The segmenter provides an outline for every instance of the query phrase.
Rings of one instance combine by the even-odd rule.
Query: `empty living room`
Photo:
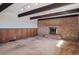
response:
[[[79,55],[79,3],[0,3],[0,55]]]

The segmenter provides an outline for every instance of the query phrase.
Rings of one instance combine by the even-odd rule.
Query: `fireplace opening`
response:
[[[56,28],[50,27],[49,30],[50,30],[49,34],[56,34]]]

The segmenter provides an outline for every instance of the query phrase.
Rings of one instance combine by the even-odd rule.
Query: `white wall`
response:
[[[19,18],[18,19],[17,14],[13,13],[15,14],[11,13],[6,13],[1,16],[0,17],[0,28],[36,28],[37,26],[37,20],[31,20],[27,17]]]
[[[20,11],[20,5],[22,4],[16,4],[14,5],[13,5],[8,8],[0,13],[0,28],[37,28],[37,20],[30,20],[29,17],[22,17],[20,18],[16,16],[20,13],[17,11]],[[13,9],[15,10],[12,10]]]

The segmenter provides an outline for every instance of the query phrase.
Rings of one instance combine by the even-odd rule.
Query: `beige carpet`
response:
[[[0,44],[0,54],[3,55],[51,55],[56,53],[57,48],[56,44],[57,44],[59,40],[46,38],[37,36],[35,37],[33,37],[24,39],[11,42],[6,43],[4,44]]]

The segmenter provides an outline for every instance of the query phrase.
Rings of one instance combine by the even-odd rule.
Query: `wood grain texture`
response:
[[[20,28],[16,29],[0,29],[0,43],[7,42],[14,39],[17,40],[29,37],[32,37],[37,35],[37,28]]]

